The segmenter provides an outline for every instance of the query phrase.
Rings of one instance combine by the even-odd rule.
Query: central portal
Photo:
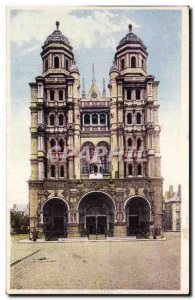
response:
[[[102,192],[92,192],[84,196],[81,200],[79,206],[79,229],[81,236],[94,235],[107,235],[112,236],[114,232],[114,204],[110,197],[106,194]]]
[[[86,229],[89,234],[106,234],[109,229],[109,225],[107,221],[107,216],[86,216]]]

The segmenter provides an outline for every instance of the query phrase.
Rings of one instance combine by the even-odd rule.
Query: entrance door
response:
[[[96,220],[95,216],[86,216],[86,228],[89,234],[96,234]]]
[[[107,217],[105,216],[98,216],[97,219],[97,234],[105,234],[107,226]]]
[[[139,216],[129,216],[129,234],[136,234],[138,233],[139,225]]]
[[[52,198],[46,202],[43,208],[43,217],[44,227],[45,239],[48,240],[56,240],[59,238],[64,237],[66,236],[67,218],[67,212],[68,210],[66,204],[60,199],[56,198]]]
[[[59,232],[59,234],[63,234],[64,230],[64,217],[59,216],[55,216],[54,219],[54,231]]]

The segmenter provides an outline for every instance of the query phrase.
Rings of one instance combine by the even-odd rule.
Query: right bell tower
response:
[[[146,181],[151,187],[150,192],[153,214],[156,215],[156,223],[161,225],[162,219],[162,192],[163,180],[161,176],[161,159],[159,142],[160,128],[158,118],[158,111],[159,107],[158,98],[158,83],[153,75],[148,75],[147,70],[147,61],[148,55],[147,48],[139,37],[132,32],[132,26],[130,23],[129,31],[125,37],[121,40],[116,48],[113,64],[110,70],[110,81],[109,85],[110,91],[110,120],[111,142],[111,149],[124,151],[125,155],[120,156],[120,160],[115,156],[112,157],[112,178],[116,178],[120,179],[129,180],[129,187],[142,186],[144,191],[144,186],[146,186]]]

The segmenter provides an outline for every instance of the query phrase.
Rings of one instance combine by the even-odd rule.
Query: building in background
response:
[[[163,180],[161,176],[161,158],[159,145],[160,129],[158,118],[158,83],[153,75],[147,74],[147,65],[148,53],[143,41],[132,32],[132,26],[129,24],[129,31],[121,40],[116,49],[113,63],[110,69],[110,80],[109,84],[110,96],[106,96],[105,83],[103,79],[103,90],[101,94],[96,84],[94,66],[92,73],[92,83],[88,93],[85,92],[84,80],[80,83],[79,69],[76,65],[72,45],[59,29],[59,22],[56,22],[57,29],[48,36],[43,45],[41,54],[42,62],[42,74],[36,77],[34,82],[30,82],[31,92],[31,102],[30,106],[31,114],[31,176],[29,182],[30,223],[31,233],[36,228],[41,236],[48,240],[53,239],[91,235],[125,236],[129,235],[147,237],[153,228],[162,226],[162,212]],[[97,151],[102,151],[100,156],[96,158]],[[82,91],[80,96],[80,86],[82,86]]]
[[[165,192],[164,203],[164,226],[166,231],[181,231],[181,185],[178,185],[178,189],[175,193],[173,190],[173,186],[172,185],[169,187],[169,191],[167,191]]]
[[[17,212],[25,216],[28,216],[29,214],[29,206],[27,203],[26,205],[22,204],[13,204],[13,208],[9,211],[16,212]]]

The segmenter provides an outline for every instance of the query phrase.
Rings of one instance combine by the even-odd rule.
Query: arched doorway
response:
[[[126,217],[127,225],[127,235],[132,236],[140,236],[147,237],[149,232],[150,217],[151,209],[149,201],[143,197],[139,196],[134,196],[127,200],[125,204]]]
[[[52,198],[45,203],[42,210],[43,210],[43,226],[46,240],[57,240],[58,238],[62,238],[67,237],[67,233],[68,213],[68,208],[66,204],[62,199],[56,198]]]
[[[103,234],[113,236],[114,230],[114,212],[115,208],[114,203],[110,196],[103,192],[90,192],[81,199],[78,206],[79,216],[79,229],[81,236],[85,234],[86,235],[99,235]]]

